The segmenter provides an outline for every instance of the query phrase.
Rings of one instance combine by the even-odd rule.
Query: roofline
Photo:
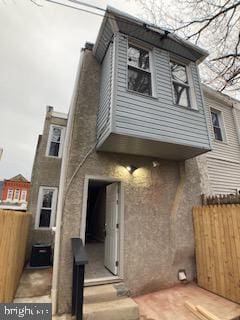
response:
[[[189,41],[182,38],[173,33],[169,30],[160,27],[152,23],[138,18],[119,10],[111,6],[107,6],[106,13],[103,19],[107,19],[107,13],[112,13],[112,14],[121,16],[125,19],[132,22],[136,23],[140,25],[144,25],[150,28],[153,32],[157,32],[161,34],[162,35],[166,35],[167,32],[168,37],[172,39],[174,41],[179,42],[179,41],[184,45],[182,46],[187,46],[188,48],[198,52],[198,53],[202,55],[202,58],[198,59],[197,61],[201,62],[203,60],[209,55],[208,51],[194,44]],[[98,35],[98,39],[97,40],[99,40],[103,25],[102,23],[102,25]],[[95,43],[97,44],[98,41]]]
[[[205,84],[202,84],[201,83],[204,94],[208,94],[208,95],[213,97],[219,100],[221,100],[225,103],[232,107],[233,105],[234,104],[240,108],[240,100],[239,100],[221,92],[216,90]]]

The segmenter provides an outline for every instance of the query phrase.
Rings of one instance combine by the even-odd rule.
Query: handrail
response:
[[[76,314],[76,320],[82,320],[83,318],[83,294],[84,280],[85,266],[88,262],[87,255],[81,239],[79,238],[72,238],[71,240],[72,244],[73,262],[73,266],[72,289],[72,316]]]
[[[88,263],[87,255],[81,239],[79,238],[72,238],[71,241],[72,241],[72,245],[73,257],[75,261],[76,265],[84,265]]]

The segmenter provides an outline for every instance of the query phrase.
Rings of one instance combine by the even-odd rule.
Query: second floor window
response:
[[[172,61],[170,62],[171,70],[172,84],[173,88],[174,98],[174,103],[177,105],[189,108],[191,107],[190,102],[190,93],[189,82],[187,72],[187,67],[186,65],[182,65],[176,62]]]
[[[22,190],[21,193],[21,201],[26,202],[27,198],[27,190]]]
[[[20,194],[20,190],[19,189],[15,189],[14,194],[14,201],[18,201],[19,199]]]
[[[5,200],[10,201],[13,199],[14,190],[12,189],[8,189],[7,195],[7,199]]]
[[[50,127],[48,142],[47,147],[47,151],[46,155],[49,156],[56,157],[60,158],[62,156],[62,152],[64,136],[64,127],[52,125]]]
[[[211,110],[211,117],[213,129],[215,140],[219,141],[223,141],[223,134],[222,123],[221,112],[216,110]]]
[[[147,95],[152,96],[152,83],[150,67],[150,60],[149,51],[131,44],[129,44],[128,49],[128,89]]]
[[[54,226],[55,222],[55,215],[57,196],[57,188],[51,187],[43,187],[41,186],[39,190],[38,203],[37,213],[36,215],[35,228],[50,228]]]

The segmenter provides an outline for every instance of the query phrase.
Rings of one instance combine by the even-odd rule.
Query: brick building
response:
[[[30,187],[30,182],[20,174],[12,178],[4,180],[3,183],[1,195],[1,207],[7,208],[11,209],[13,205],[16,209],[18,207],[21,209],[26,209],[29,197]]]

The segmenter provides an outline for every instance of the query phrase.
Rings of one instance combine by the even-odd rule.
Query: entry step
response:
[[[130,298],[124,298],[120,299],[108,301],[96,303],[90,303],[84,304],[83,310],[84,320],[104,320],[108,319],[115,320],[139,320],[139,309],[137,304]]]

